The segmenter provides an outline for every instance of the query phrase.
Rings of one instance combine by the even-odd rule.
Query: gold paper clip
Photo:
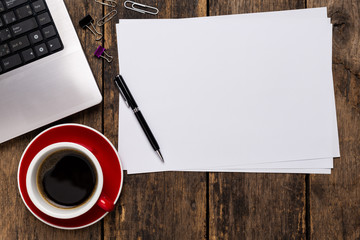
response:
[[[154,15],[158,14],[159,10],[157,8],[150,6],[134,2],[135,1],[132,1],[128,0],[124,2],[124,7],[131,10],[139,12],[144,14],[146,13]],[[137,8],[140,7],[142,8]]]
[[[111,20],[113,17],[117,15],[117,10],[113,10],[111,11],[102,18],[101,19],[97,21],[97,25],[101,27],[102,26],[107,22]]]
[[[106,6],[112,7],[116,7],[117,5],[116,1],[114,0],[95,0],[95,2]]]

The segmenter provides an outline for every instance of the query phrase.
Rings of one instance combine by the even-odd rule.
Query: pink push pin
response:
[[[103,58],[109,62],[109,63],[112,62],[113,58],[111,55],[107,54],[105,50],[107,49],[103,48],[100,44],[99,46],[96,50],[94,54],[97,58],[101,58],[99,57]]]

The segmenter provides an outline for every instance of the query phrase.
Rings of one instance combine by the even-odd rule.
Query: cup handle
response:
[[[112,211],[114,207],[114,203],[109,200],[107,196],[103,195],[102,195],[97,202],[97,205],[103,209],[104,210],[108,212]]]

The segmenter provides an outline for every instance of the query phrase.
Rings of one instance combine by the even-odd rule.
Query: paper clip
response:
[[[107,54],[105,50],[107,49],[103,48],[100,44],[99,46],[96,50],[94,54],[97,58],[102,58],[106,60],[106,61],[110,63],[111,61],[112,63],[113,57],[111,55]]]
[[[112,7],[116,7],[117,5],[116,1],[114,0],[95,0],[95,2],[106,6]]]
[[[158,14],[159,10],[157,8],[150,6],[134,2],[135,1],[132,1],[128,0],[124,2],[124,7],[131,10],[139,12],[144,14],[146,13],[154,15]],[[149,8],[150,10],[154,10],[153,11],[149,11]],[[141,8],[136,8],[138,7],[143,7]],[[146,10],[147,8],[148,10]],[[143,8],[145,9],[142,9]]]
[[[102,26],[107,22],[111,20],[113,17],[117,15],[117,10],[113,10],[111,11],[102,18],[101,19],[97,21],[97,25],[101,27]]]
[[[95,40],[97,41],[101,40],[103,36],[103,34],[97,31],[93,23],[94,22],[93,18],[89,15],[88,15],[79,21],[79,25],[84,29],[87,28],[96,36],[100,36]]]

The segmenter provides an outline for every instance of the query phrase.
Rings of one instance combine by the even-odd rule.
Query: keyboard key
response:
[[[36,55],[40,57],[46,55],[48,52],[48,50],[45,43],[42,43],[42,44],[35,46],[35,51]]]
[[[20,54],[17,54],[13,55],[9,57],[3,59],[2,62],[4,66],[4,69],[7,70],[11,69],[12,68],[20,65],[21,63],[22,65],[22,61],[19,55]]]
[[[33,50],[31,48],[26,50],[22,52],[21,53],[21,54],[25,62],[28,62],[34,59],[35,59],[35,55]]]
[[[15,11],[19,19],[23,19],[24,18],[32,15],[33,13],[31,8],[30,5],[26,5],[24,6],[19,8]]]
[[[14,12],[10,11],[12,12],[5,13],[3,16],[3,17],[5,24],[10,24],[16,21],[16,18]]]
[[[44,0],[39,0],[35,2],[32,4],[32,5],[34,9],[35,12],[39,12],[45,10],[45,5],[43,1]]]
[[[0,30],[0,40],[3,41],[7,40],[11,38],[11,34],[9,29],[7,27],[6,29]]]
[[[52,21],[51,20],[51,19],[48,13],[46,12],[42,14],[41,14],[38,16],[37,17],[38,21],[40,25],[44,25]]]
[[[10,41],[10,47],[13,52],[14,52],[29,46],[30,44],[28,38],[26,36],[22,36],[24,37],[21,37],[17,39]]]
[[[53,25],[50,25],[50,26],[43,28],[42,31],[44,35],[45,38],[49,38],[55,35],[56,35],[56,33],[55,29]]]
[[[53,52],[61,48],[61,44],[58,38],[54,38],[56,39],[53,39],[49,41],[48,42],[49,50]]]
[[[21,34],[32,30],[38,27],[38,25],[34,17],[30,19],[26,20],[19,23],[13,25],[11,28],[15,36],[17,36]]]
[[[0,45],[0,57],[6,56],[6,55],[10,54],[10,50],[7,44],[4,44]]]
[[[5,8],[2,2],[0,0],[0,12],[6,11],[5,10]]]
[[[26,0],[5,0],[5,4],[8,9],[10,9],[20,5],[28,1]]]
[[[30,42],[33,44],[37,43],[43,40],[43,38],[40,31],[38,29],[37,31],[30,33],[29,36]]]

